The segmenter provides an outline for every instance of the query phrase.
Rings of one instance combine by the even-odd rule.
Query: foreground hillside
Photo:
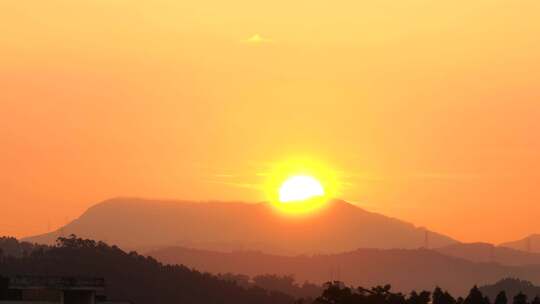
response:
[[[373,249],[359,249],[354,251],[338,254],[305,256],[281,256],[252,252],[240,252],[224,253],[198,250],[176,247],[149,252],[148,254],[165,263],[182,264],[198,269],[215,273],[233,272],[246,274],[252,276],[268,273],[282,275],[293,274],[300,283],[305,280],[319,284],[332,280],[340,280],[348,284],[364,286],[391,284],[396,290],[401,291],[419,290],[423,289],[430,290],[437,286],[443,286],[455,295],[464,295],[474,285],[483,285],[492,283],[506,277],[517,277],[535,282],[540,282],[540,266],[519,267],[515,266],[505,266],[494,263],[477,263],[444,255],[433,250],[417,249],[412,250],[394,249],[387,250]]]
[[[108,296],[112,299],[128,300],[135,304],[202,303],[236,304],[249,303],[276,304],[289,304],[295,302],[291,297],[281,293],[269,292],[259,288],[251,288],[245,289],[230,281],[221,280],[214,276],[189,269],[183,266],[164,266],[152,258],[146,258],[133,252],[128,254],[115,246],[111,247],[103,243],[97,243],[93,241],[74,238],[65,238],[55,247],[37,247],[20,257],[4,254],[0,255],[0,276],[19,275],[78,276],[102,277],[106,280]],[[20,248],[28,248],[27,244],[21,244]]]
[[[424,245],[426,230],[398,220],[366,211],[351,204],[341,201],[332,202],[325,211],[312,216],[300,218],[291,218],[278,213],[266,204],[232,203],[213,202],[205,203],[161,201],[134,199],[114,199],[98,204],[91,208],[79,218],[56,232],[25,239],[30,242],[51,244],[61,234],[75,234],[82,237],[106,241],[117,244],[123,248],[137,249],[178,245],[186,247],[221,251],[248,249],[280,254],[333,253],[353,250],[357,248],[418,248]],[[451,238],[430,232],[429,241],[431,246],[440,247],[456,243]]]

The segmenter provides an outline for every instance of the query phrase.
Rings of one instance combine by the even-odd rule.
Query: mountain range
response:
[[[75,234],[80,237],[106,241],[127,249],[144,249],[176,246],[219,251],[244,250],[258,250],[268,253],[293,255],[298,254],[336,253],[354,250],[358,248],[377,248],[384,249],[399,248],[410,249],[425,246],[427,237],[430,246],[435,248],[457,243],[454,239],[399,220],[365,210],[347,202],[337,200],[330,202],[325,211],[309,216],[294,218],[278,213],[266,203],[162,201],[124,198],[119,198],[102,202],[90,208],[78,218],[55,232],[24,239],[32,243],[52,244],[59,235]]]
[[[180,264],[199,270],[216,274],[231,273],[253,276],[271,274],[284,276],[292,275],[300,282],[307,281],[319,284],[332,280],[341,280],[349,284],[367,286],[390,283],[395,289],[404,291],[425,289],[430,290],[439,285],[458,295],[464,295],[472,285],[488,284],[507,277],[516,277],[540,284],[540,254],[532,251],[535,236],[526,239],[497,246],[486,243],[461,243],[447,236],[392,218],[365,210],[355,205],[339,200],[330,202],[326,210],[313,215],[293,218],[276,212],[270,205],[264,203],[168,201],[131,198],[117,198],[102,202],[90,208],[77,219],[54,232],[27,238],[27,242],[52,245],[59,236],[73,234],[81,237],[115,244],[126,250],[137,250],[168,264]]]
[[[540,283],[540,265],[518,266],[510,266],[494,263],[474,262],[461,258],[452,257],[434,250],[422,249],[358,249],[353,251],[337,254],[286,256],[271,255],[259,252],[236,252],[224,253],[176,247],[172,247],[149,252],[147,254],[166,264],[180,264],[211,273],[240,273],[252,276],[262,274],[293,275],[298,282],[308,281],[318,284],[334,280],[338,280],[356,286],[372,286],[384,284],[391,284],[394,290],[406,292],[420,289],[432,290],[437,286],[443,286],[455,295],[466,295],[472,285],[486,285],[508,277],[516,277],[528,280],[536,284]]]

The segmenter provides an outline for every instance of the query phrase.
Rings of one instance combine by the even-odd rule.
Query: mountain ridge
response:
[[[466,259],[475,262],[492,262],[510,266],[540,265],[540,253],[534,252],[529,252],[499,245],[495,245],[490,243],[475,242],[477,243],[458,243],[434,249],[443,254]]]
[[[461,258],[445,255],[435,250],[423,249],[362,249],[336,254],[327,254],[288,256],[282,256],[250,251],[224,253],[177,247],[172,247],[144,253],[166,264],[180,264],[216,274],[234,272],[253,276],[266,274],[285,275],[293,275],[298,282],[308,281],[319,284],[329,281],[338,280],[350,285],[367,286],[385,284],[391,284],[396,291],[431,290],[437,286],[443,286],[456,295],[464,296],[473,285],[487,285],[507,277],[516,277],[540,284],[540,265],[520,266],[508,266],[495,263],[474,262]]]
[[[504,247],[506,247],[518,250],[534,253],[540,253],[540,234],[534,233],[523,238],[518,240],[505,242],[500,244],[499,246]]]
[[[165,200],[154,200],[135,198],[114,198],[102,202],[91,207],[78,218],[55,232],[24,238],[23,240],[36,243],[52,244],[59,235],[75,234],[79,236],[114,243],[124,248],[133,249],[170,246],[175,245],[200,249],[224,251],[248,249],[280,254],[325,253],[334,253],[352,250],[363,247],[380,248],[416,248],[424,246],[426,230],[428,231],[430,246],[441,247],[458,242],[447,236],[421,228],[400,220],[371,212],[341,200],[333,200],[324,211],[308,216],[294,218],[278,213],[266,203],[224,202],[204,202]]]

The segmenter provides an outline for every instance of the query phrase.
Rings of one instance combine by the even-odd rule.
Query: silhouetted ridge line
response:
[[[244,250],[257,250],[269,253],[292,255],[298,254],[333,253],[353,250],[357,248],[418,248],[424,246],[426,230],[402,221],[364,210],[354,205],[338,200],[334,201],[322,212],[306,217],[292,219],[277,212],[266,203],[217,202],[163,201],[126,198],[117,198],[100,203],[90,208],[77,219],[62,228],[64,234],[74,234],[87,238],[112,242],[126,249],[140,249],[178,246],[219,251]],[[456,243],[452,238],[429,231],[430,247],[436,248]],[[34,243],[53,244],[60,231],[23,239]]]
[[[463,296],[473,284],[484,285],[511,276],[529,280],[533,282],[540,282],[540,266],[507,266],[494,263],[474,262],[461,258],[445,255],[435,250],[421,249],[358,249],[342,253],[289,256],[274,255],[250,251],[220,252],[179,247],[172,247],[148,251],[147,254],[165,263],[185,265],[213,273],[223,273],[232,272],[245,274],[253,277],[260,274],[293,275],[300,282],[307,281],[319,284],[338,278],[348,284],[367,286],[389,283],[400,292],[415,289],[432,289],[437,285],[445,286],[452,293]]]

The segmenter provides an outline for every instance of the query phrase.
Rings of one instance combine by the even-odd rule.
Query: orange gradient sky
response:
[[[57,228],[101,200],[115,196],[262,201],[261,175],[275,162],[298,156],[315,158],[343,173],[342,197],[367,209],[403,219],[465,241],[502,242],[540,231],[540,135],[540,1],[476,0],[438,1],[426,0],[336,1],[160,0],[146,1],[124,0],[2,0],[0,10],[0,234],[24,236]]]

